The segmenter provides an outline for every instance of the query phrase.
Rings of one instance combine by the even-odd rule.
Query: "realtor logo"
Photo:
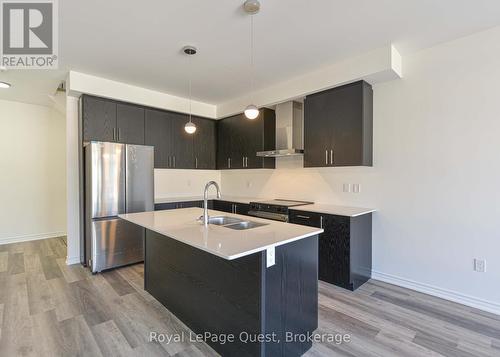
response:
[[[25,2],[17,1],[7,1],[1,1],[1,18],[2,22],[1,31],[1,65],[10,68],[23,69],[50,68],[57,69],[57,52],[58,48],[57,27],[57,4],[56,0],[45,0]]]

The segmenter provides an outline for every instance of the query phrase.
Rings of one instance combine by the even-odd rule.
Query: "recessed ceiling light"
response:
[[[5,89],[6,89],[11,87],[11,84],[6,82],[1,82],[0,80],[0,88]]]

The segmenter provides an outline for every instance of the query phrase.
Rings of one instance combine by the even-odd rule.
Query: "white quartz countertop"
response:
[[[376,212],[376,210],[371,208],[367,208],[335,205],[316,203],[318,204],[314,204],[292,207],[289,210],[296,210],[320,213],[351,217],[355,217],[366,214]],[[219,200],[232,202],[249,204],[251,202],[268,201],[273,199],[250,197],[227,196],[223,195]],[[156,204],[164,203],[181,202],[196,201],[203,200],[203,196],[178,197],[158,198],[154,199]],[[216,196],[210,195],[209,200],[217,199]]]
[[[374,212],[377,210],[369,208],[354,207],[346,206],[331,205],[325,204],[311,204],[309,205],[299,206],[295,207],[291,207],[290,210],[296,210],[303,211],[320,213],[350,217],[354,217]]]
[[[217,199],[223,201],[227,201],[232,202],[249,204],[250,202],[259,201],[266,200],[262,198],[250,197],[246,197],[230,196],[222,195],[221,198],[218,198],[214,195],[209,195],[207,199],[212,200]],[[203,195],[198,196],[187,196],[173,197],[155,198],[155,204],[168,203],[182,202],[197,201],[204,200]]]
[[[267,225],[245,230],[235,230],[221,226],[213,225],[206,227],[197,220],[203,213],[202,208],[184,208],[186,209],[166,210],[118,215],[123,219],[196,248],[206,251],[225,259],[231,260],[298,240],[323,233],[323,229],[292,224],[210,210],[208,214],[212,217],[219,216],[236,217],[248,221],[267,223]]]

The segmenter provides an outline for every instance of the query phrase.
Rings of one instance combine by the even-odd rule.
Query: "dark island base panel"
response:
[[[231,334],[235,336],[234,342],[224,344],[209,340],[205,341],[223,356],[300,356],[311,347],[311,342],[302,342],[298,339],[285,343],[285,333],[302,334],[312,333],[318,327],[318,237],[314,236],[281,246],[276,248],[276,264],[266,269],[266,252],[257,253],[231,261],[224,259],[146,229],[145,260],[145,289],[197,334]],[[261,334],[270,337],[273,331],[280,342],[242,342],[239,337],[240,333],[254,336]]]

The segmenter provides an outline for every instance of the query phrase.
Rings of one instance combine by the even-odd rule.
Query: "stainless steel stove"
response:
[[[288,222],[289,208],[299,206],[306,205],[314,203],[313,202],[278,199],[274,199],[276,200],[266,201],[250,202],[250,209],[248,213],[249,215],[257,217],[264,218],[277,221]]]

